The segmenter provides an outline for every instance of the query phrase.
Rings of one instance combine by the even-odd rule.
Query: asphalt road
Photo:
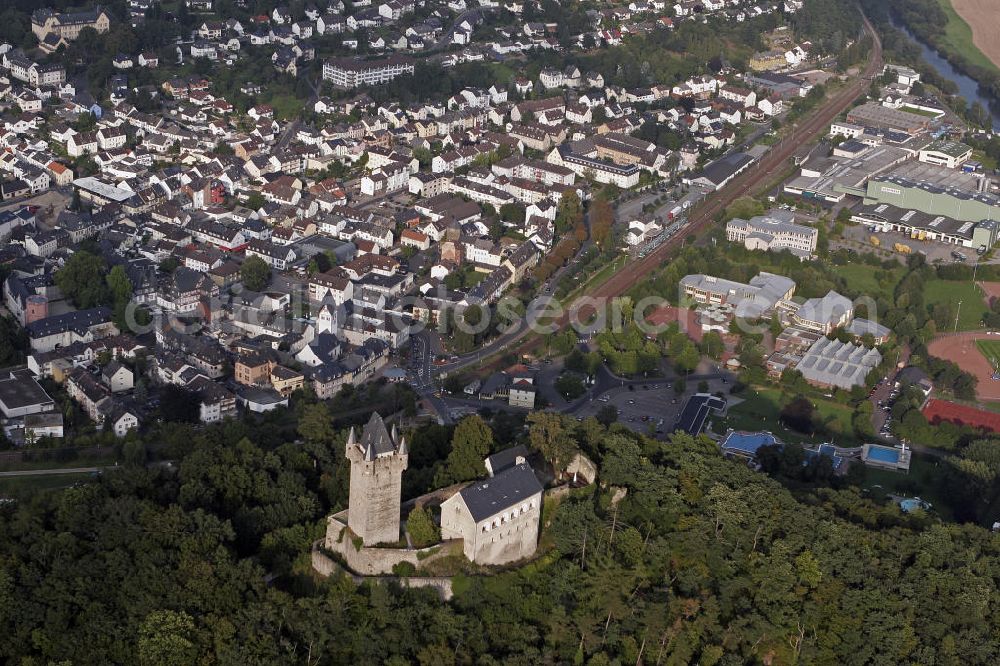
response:
[[[416,383],[415,388],[419,391],[433,389],[433,376],[432,371],[430,341],[427,333],[423,332],[420,334],[411,336],[410,341],[411,348],[410,369]]]
[[[734,179],[725,187],[707,198],[690,212],[688,225],[643,258],[628,264],[587,296],[597,299],[611,299],[624,293],[640,281],[646,279],[666,260],[670,253],[682,246],[685,241],[703,232],[714,223],[714,216],[742,196],[755,193],[768,184],[777,172],[785,168],[789,160],[801,146],[808,144],[827,131],[828,126],[864,92],[871,77],[882,68],[882,45],[876,30],[867,17],[864,17],[865,30],[873,37],[873,51],[872,56],[862,75],[803,122],[795,126],[792,132],[776,145],[753,167]],[[524,347],[525,351],[539,344],[540,340],[533,340]],[[561,325],[568,323],[568,315],[557,321]]]
[[[770,183],[776,173],[785,168],[789,160],[803,145],[807,145],[826,132],[829,125],[863,93],[871,79],[882,67],[882,45],[877,32],[867,17],[863,16],[865,28],[873,40],[873,53],[862,75],[802,122],[798,124],[756,164],[718,191],[708,196],[690,211],[688,224],[650,253],[626,266],[585,296],[597,299],[611,299],[624,293],[640,281],[645,279],[663,263],[671,253],[679,248],[689,239],[702,233],[714,223],[714,216],[742,196],[757,193],[761,187]],[[523,318],[516,327],[474,353],[466,355],[454,362],[437,368],[437,372],[445,373],[466,367],[491,354],[513,348],[516,343],[524,341],[530,329]],[[518,353],[525,353],[541,345],[541,338],[536,337],[517,347]],[[554,322],[562,329],[569,321],[569,312]]]
[[[302,122],[297,119],[289,123],[278,139],[275,145],[276,150],[286,146],[296,134]]]
[[[8,471],[0,472],[0,477],[14,477],[43,476],[73,474],[98,473],[104,468],[98,467],[82,467],[80,468],[62,468],[46,469],[26,470]]]

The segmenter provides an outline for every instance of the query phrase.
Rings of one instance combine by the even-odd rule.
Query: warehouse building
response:
[[[928,130],[932,119],[918,114],[886,107],[879,104],[870,102],[859,106],[848,112],[847,119],[848,123],[870,127],[902,131],[912,133]]]
[[[956,169],[971,159],[973,151],[971,147],[960,142],[950,141],[935,141],[919,151],[918,156],[918,161],[952,169]]]
[[[863,206],[853,213],[852,221],[868,225],[873,231],[901,233],[915,239],[935,241],[980,250],[990,249],[996,242],[1000,224],[994,220],[983,220],[976,222],[958,220],[942,215],[935,215],[888,204],[871,204]]]
[[[17,418],[54,410],[56,405],[54,401],[27,370],[8,372],[7,376],[0,379],[0,412],[6,418]]]
[[[967,222],[976,222],[1000,219],[1000,197],[990,192],[990,182],[983,176],[918,162],[913,162],[884,176],[879,176],[869,180],[864,195],[864,204],[888,204],[898,207]]]
[[[735,152],[720,158],[705,166],[701,173],[684,180],[688,184],[692,184],[716,190],[722,189],[734,178],[757,162],[756,158],[745,152]]]
[[[847,194],[862,196],[865,191],[865,185],[873,175],[882,174],[912,158],[910,151],[894,146],[878,146],[856,153],[855,157],[824,156],[810,158],[801,166],[799,175],[784,184],[784,193],[809,199],[814,199],[833,204],[842,202]]]

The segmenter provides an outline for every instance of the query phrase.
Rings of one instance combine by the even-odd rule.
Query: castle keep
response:
[[[408,464],[408,454],[405,438],[400,437],[394,425],[390,434],[380,414],[374,413],[358,439],[355,434],[355,429],[351,429],[346,445],[346,455],[351,464],[348,519],[348,526],[354,534],[361,538],[366,546],[397,542],[400,537],[401,477]]]

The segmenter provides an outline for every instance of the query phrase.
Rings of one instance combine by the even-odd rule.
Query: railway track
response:
[[[767,184],[778,170],[783,168],[799,147],[813,141],[827,130],[828,126],[841,113],[848,109],[854,100],[865,91],[870,82],[882,66],[882,44],[875,27],[866,16],[862,15],[866,32],[873,40],[872,55],[863,73],[846,88],[813,113],[769,151],[761,160],[721,189],[704,200],[690,212],[688,224],[646,256],[628,264],[605,282],[580,297],[598,300],[608,300],[625,293],[641,280],[646,279],[665,262],[671,253],[683,246],[686,240],[701,235],[714,223],[714,216],[745,195],[755,194],[760,187]],[[530,336],[530,329],[525,329],[517,339],[506,342],[501,349],[511,347],[520,354],[532,351],[541,345],[545,338],[541,336]],[[570,322],[572,307],[554,322],[561,328]],[[586,321],[594,308],[581,307],[576,317],[580,321]],[[488,346],[483,352],[488,353],[501,350],[490,350]],[[452,369],[459,369],[463,364]]]
[[[872,77],[882,66],[882,46],[876,30],[868,19],[864,16],[865,29],[873,39],[873,53],[864,73],[803,123],[795,128],[792,133],[769,151],[760,161],[700,205],[689,215],[689,223],[674,236],[642,259],[631,263],[588,295],[596,298],[620,296],[662,264],[671,252],[681,247],[687,239],[702,234],[714,221],[714,216],[741,197],[755,192],[758,187],[768,182],[776,171],[784,167],[797,148],[815,139],[864,91]]]

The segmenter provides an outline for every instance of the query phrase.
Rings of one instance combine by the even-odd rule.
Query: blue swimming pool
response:
[[[738,453],[751,456],[755,456],[761,447],[774,445],[777,443],[773,435],[769,433],[755,433],[733,432],[728,435],[726,439],[722,444],[723,452],[729,452]]]
[[[895,464],[899,462],[899,452],[898,450],[885,447],[870,446],[868,450],[868,459],[879,462]]]

